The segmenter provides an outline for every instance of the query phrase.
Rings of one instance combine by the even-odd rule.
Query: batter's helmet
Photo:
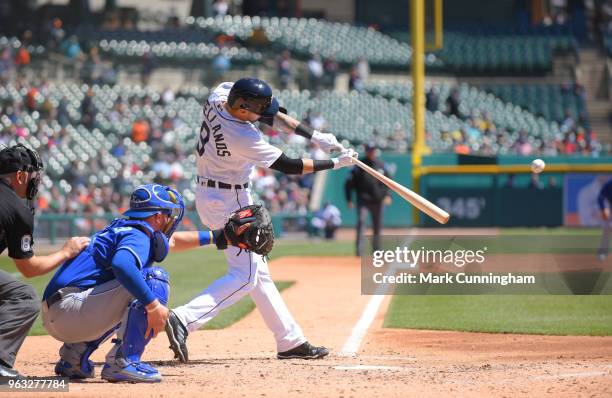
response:
[[[260,115],[275,115],[279,109],[278,101],[272,95],[272,89],[267,83],[259,79],[253,78],[241,78],[234,83],[228,96],[228,103],[233,108],[238,108],[247,110]]]

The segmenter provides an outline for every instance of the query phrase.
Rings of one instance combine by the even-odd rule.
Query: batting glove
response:
[[[354,162],[354,160],[357,156],[357,152],[356,152],[352,149],[347,149],[338,157],[331,160],[334,162],[334,169],[338,169],[344,167],[351,166]]]
[[[336,137],[332,134],[327,133],[323,133],[317,130],[314,130],[311,140],[311,142],[316,143],[321,149],[327,153],[338,152],[345,150],[345,148],[338,142]]]

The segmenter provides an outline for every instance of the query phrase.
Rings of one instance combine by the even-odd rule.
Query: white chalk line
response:
[[[566,373],[549,375],[537,376],[531,378],[531,380],[546,380],[568,378],[584,378],[602,376],[612,376],[611,371],[592,371],[590,372],[586,372]]]
[[[379,308],[386,296],[381,294],[379,295],[374,295],[369,301],[364,310],[361,317],[353,328],[349,337],[346,341],[339,355],[340,356],[355,356],[358,351],[365,336],[368,330],[375,318]]]
[[[369,365],[363,365],[359,364],[357,365],[344,365],[334,366],[333,368],[337,370],[354,370],[358,371],[369,370],[383,370],[387,371],[392,370],[402,370],[404,367],[395,366],[391,366]]]
[[[360,348],[364,338],[367,332],[374,320],[383,301],[389,290],[389,286],[385,284],[379,285],[375,293],[368,302],[360,318],[353,328],[349,336],[338,355],[345,357],[355,357]],[[394,275],[400,265],[398,262],[392,264],[388,267],[386,275]],[[414,238],[410,237],[404,242],[404,245],[408,245],[412,242]]]

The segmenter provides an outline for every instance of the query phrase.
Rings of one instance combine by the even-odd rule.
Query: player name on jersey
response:
[[[208,100],[203,107],[204,119],[201,127],[199,144],[197,146],[197,151],[201,157],[205,151],[205,145],[209,142],[211,133],[214,139],[217,155],[223,157],[232,155],[224,139],[223,132],[220,131],[222,126],[219,122],[214,123],[217,119],[217,114],[213,112],[213,108]]]

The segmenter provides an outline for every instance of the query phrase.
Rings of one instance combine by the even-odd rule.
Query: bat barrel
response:
[[[359,167],[380,181],[400,196],[423,212],[431,217],[441,224],[446,224],[449,220],[450,214],[426,199],[393,180],[373,169],[358,159],[354,159],[354,163]]]

